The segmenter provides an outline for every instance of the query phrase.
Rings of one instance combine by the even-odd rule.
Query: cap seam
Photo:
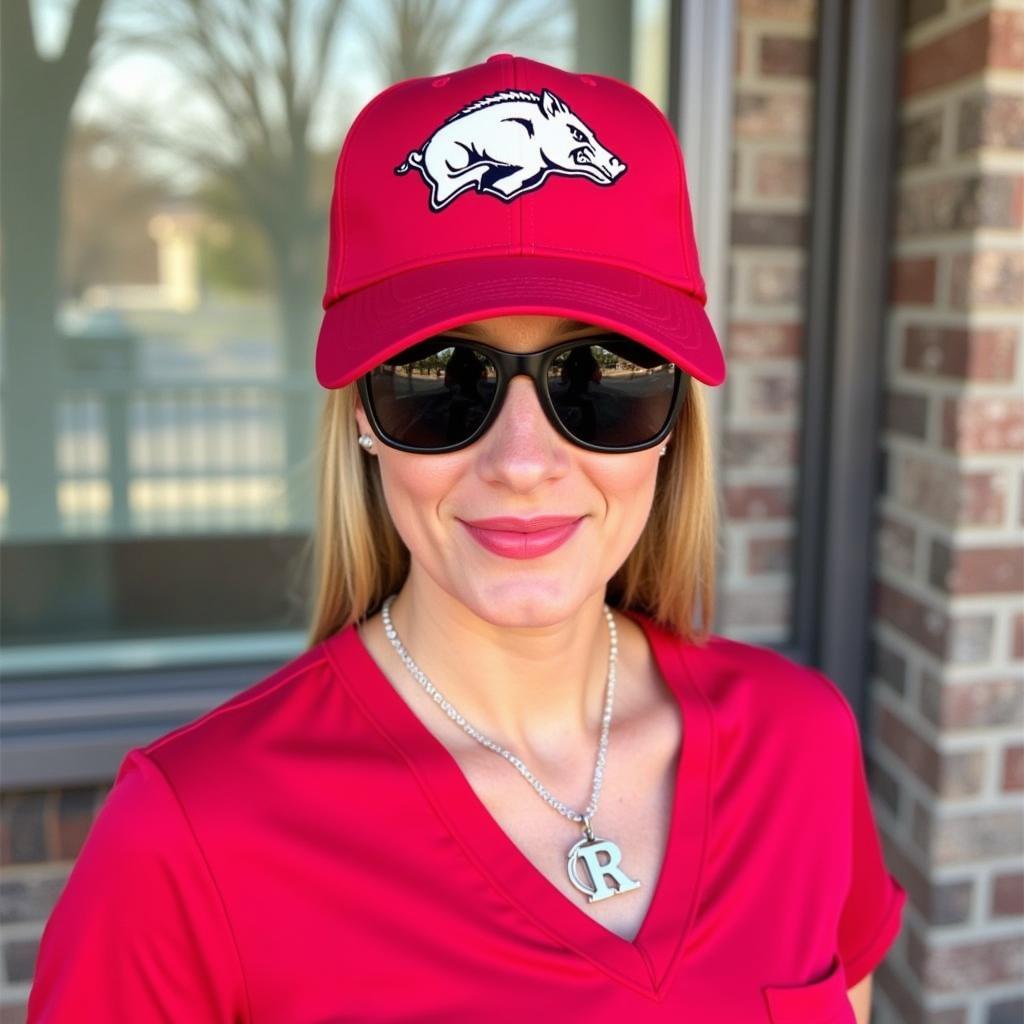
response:
[[[635,271],[700,300],[702,305],[706,301],[702,295],[689,287],[653,271],[648,266],[623,259],[613,259],[606,252],[565,246],[549,251],[538,252],[535,246],[530,253],[509,253],[493,242],[483,246],[465,246],[447,253],[434,253],[427,257],[418,257],[392,266],[385,272],[358,282],[330,302],[326,308],[334,305],[351,293],[376,285],[407,271],[434,266],[440,263],[454,262],[489,248],[493,257],[571,259],[573,254],[582,255],[588,262]]]

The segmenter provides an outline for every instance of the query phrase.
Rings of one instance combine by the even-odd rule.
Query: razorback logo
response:
[[[464,191],[472,188],[507,201],[541,186],[549,174],[586,177],[602,186],[612,185],[628,166],[599,143],[592,129],[558,97],[546,89],[539,95],[528,91],[507,90],[478,99],[444,121],[420,149],[411,151],[394,172],[401,175],[416,167],[430,189],[430,209],[437,213]]]

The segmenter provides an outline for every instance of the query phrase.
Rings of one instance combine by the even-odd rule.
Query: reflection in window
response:
[[[322,394],[312,371],[327,253],[328,210],[337,155],[355,113],[393,80],[440,73],[506,51],[567,67],[627,77],[664,107],[667,0],[448,0],[427,4],[403,0],[278,0],[271,4],[224,0],[33,0],[6,7],[0,53],[5,83],[16,83],[18,118],[4,118],[4,237],[3,286],[0,529],[8,553],[17,547],[22,572],[46,564],[30,607],[8,598],[4,612],[7,639],[114,636],[127,621],[119,565],[110,545],[161,543],[182,555],[213,535],[308,534],[314,491],[312,445]],[[161,562],[165,585],[214,587],[228,608],[242,583],[211,572],[209,579],[170,580],[179,565],[209,565],[210,558],[171,557]],[[163,621],[158,603],[130,628],[136,633],[159,632]],[[215,632],[222,624],[208,615],[178,622],[179,631]],[[267,619],[252,619],[253,629],[281,620],[279,607]]]

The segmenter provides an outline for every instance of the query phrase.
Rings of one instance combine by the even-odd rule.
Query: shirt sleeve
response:
[[[241,1022],[249,1019],[244,982],[233,934],[219,892],[181,804],[161,768],[141,750],[133,749],[125,756],[114,783],[96,817],[42,933],[27,1008],[27,1024],[131,1021],[135,1024],[188,1021],[192,1024]]]
[[[907,896],[903,887],[887,869],[878,828],[873,812],[859,726],[856,716],[848,700],[835,683],[828,680],[846,710],[852,738],[848,748],[851,752],[852,795],[850,804],[852,848],[850,880],[838,926],[838,952],[844,966],[846,988],[851,988],[874,970],[882,961],[900,932],[903,909]]]

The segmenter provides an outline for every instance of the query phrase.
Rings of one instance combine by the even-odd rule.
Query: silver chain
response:
[[[554,798],[534,776],[520,759],[476,730],[443,696],[413,660],[399,639],[390,617],[390,606],[397,594],[392,594],[383,602],[381,614],[386,634],[409,671],[439,706],[472,737],[513,764],[547,802],[562,814],[574,821],[584,823],[589,834],[589,823],[597,809],[608,742],[616,678],[617,634],[614,618],[608,605],[604,604],[603,609],[609,627],[610,643],[606,697],[591,799],[586,811],[580,814]]]

